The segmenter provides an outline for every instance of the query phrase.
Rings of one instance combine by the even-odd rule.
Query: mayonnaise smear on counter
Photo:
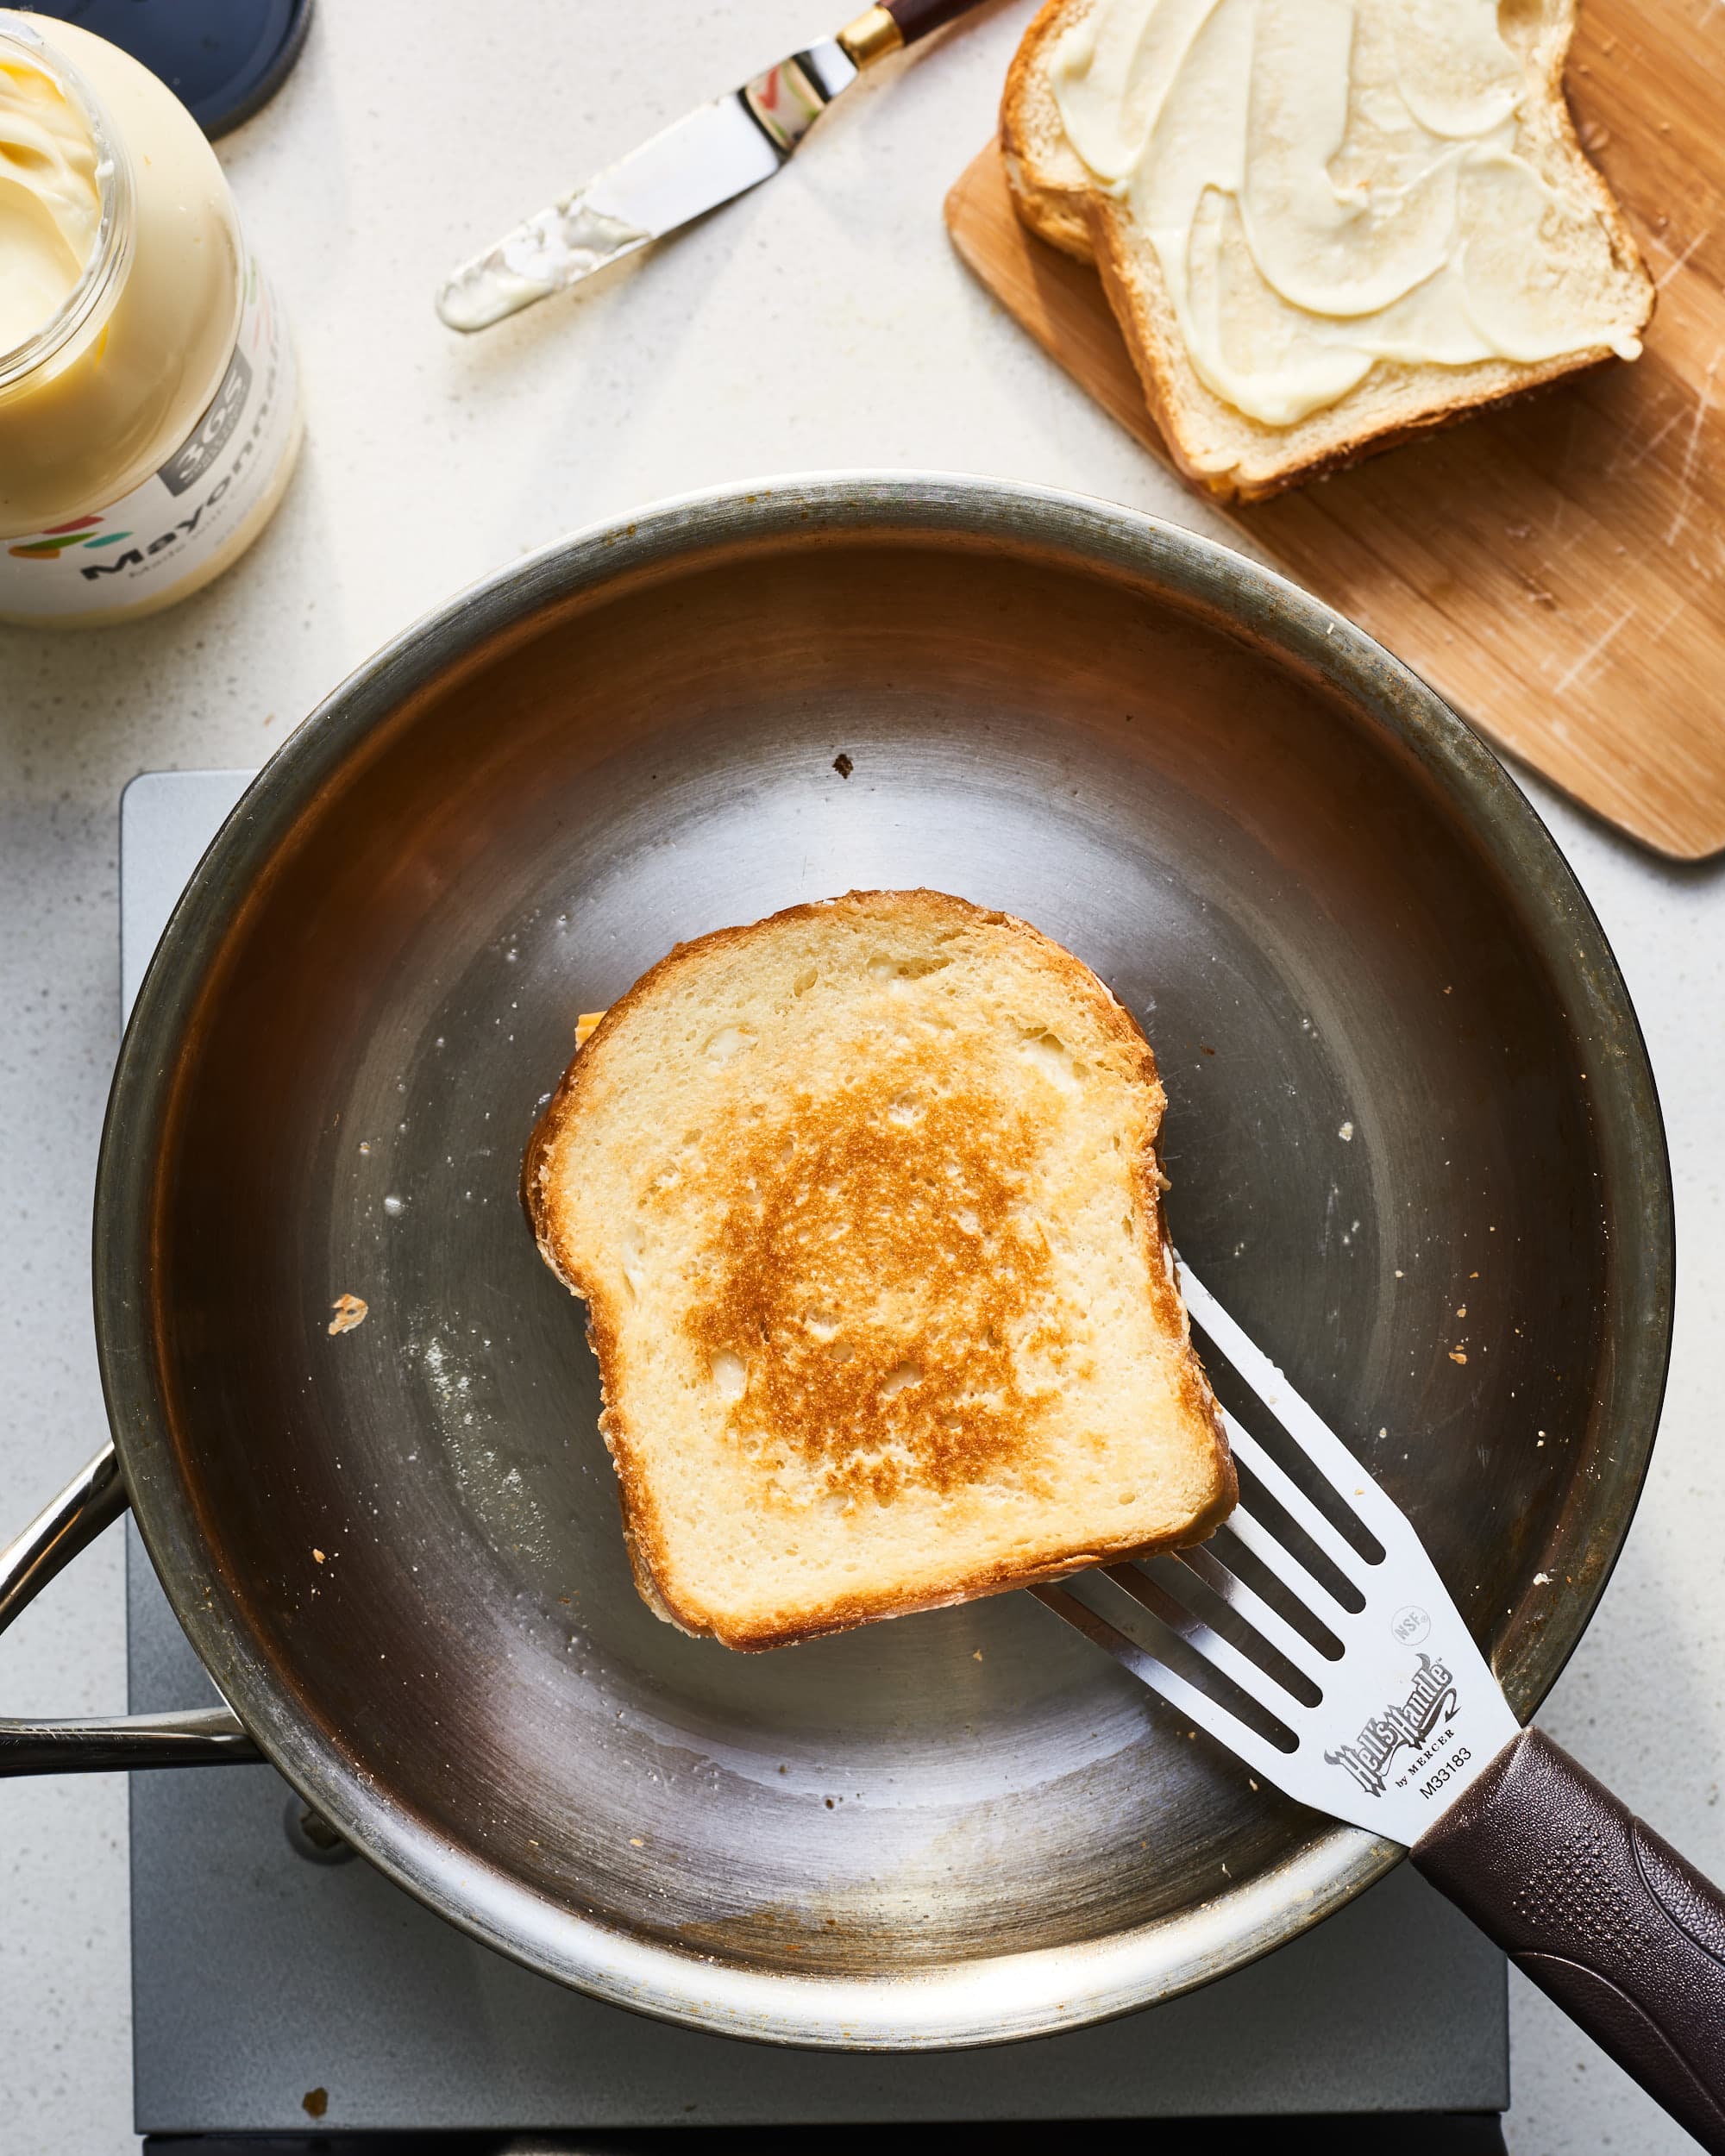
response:
[[[1051,80],[1070,141],[1101,185],[1123,198],[1152,245],[1195,368],[1213,392],[1251,420],[1286,428],[1346,396],[1378,360],[1458,367],[1495,359],[1534,362],[1605,346],[1630,359],[1640,350],[1604,223],[1590,204],[1552,188],[1528,157],[1522,107],[1540,98],[1527,66],[1500,34],[1496,0],[1101,0],[1055,50]]]
[[[0,53],[0,354],[13,351],[47,326],[73,291],[95,248],[102,220],[97,148],[85,121],[53,77],[22,53]]]

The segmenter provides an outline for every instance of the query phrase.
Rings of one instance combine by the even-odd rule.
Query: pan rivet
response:
[[[357,1852],[323,1816],[298,1796],[291,1796],[284,1811],[284,1827],[290,1846],[301,1857],[320,1865],[336,1865],[351,1860]]]

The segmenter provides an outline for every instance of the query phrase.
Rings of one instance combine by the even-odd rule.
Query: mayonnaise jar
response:
[[[265,526],[285,490],[299,443],[301,420],[292,341],[267,280],[246,248],[221,165],[189,112],[151,72],[110,43],[74,26],[0,9],[0,620],[44,625],[96,624],[141,616],[189,595],[229,567]]]

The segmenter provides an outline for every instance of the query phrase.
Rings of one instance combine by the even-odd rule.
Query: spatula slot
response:
[[[1201,1549],[1181,1553],[1181,1561],[1189,1565],[1209,1564],[1236,1581],[1278,1616],[1325,1661],[1339,1661],[1344,1651],[1343,1643],[1320,1617],[1288,1586],[1280,1576],[1225,1525]]]
[[[1322,1685],[1301,1662],[1292,1659],[1201,1572],[1170,1556],[1132,1566],[1110,1568],[1109,1577],[1166,1622],[1170,1609],[1182,1613],[1187,1620],[1208,1627],[1253,1664],[1265,1677],[1303,1706],[1315,1708],[1323,1699]]]
[[[1270,1492],[1248,1460],[1241,1458],[1236,1447],[1236,1464],[1240,1478],[1242,1501],[1251,1516],[1346,1611],[1356,1614],[1366,1605],[1364,1595]]]
[[[1093,1571],[1063,1583],[1071,1595],[1120,1635],[1140,1649],[1225,1717],[1280,1753],[1291,1754],[1298,1749],[1299,1737],[1268,1705],[1219,1667],[1215,1653],[1220,1642],[1212,1638],[1205,1652],[1193,1648],[1150,1604],[1158,1592],[1148,1580],[1139,1580],[1150,1600],[1124,1586],[1115,1571]],[[1300,1711],[1290,1699],[1289,1713]],[[1224,1728],[1225,1741],[1233,1741]]]
[[[1275,1396],[1262,1396],[1217,1346],[1206,1337],[1201,1355],[1214,1389],[1230,1420],[1249,1432],[1269,1461],[1335,1531],[1365,1564],[1376,1565],[1384,1561],[1384,1545],[1349,1501],[1290,1435],[1278,1417]],[[1354,1476],[1352,1486],[1364,1489],[1364,1477]]]

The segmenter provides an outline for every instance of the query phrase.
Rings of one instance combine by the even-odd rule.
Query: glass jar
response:
[[[292,342],[267,279],[246,248],[226,179],[203,132],[170,91],[129,55],[74,24],[51,23],[51,41],[28,16],[0,8],[0,342],[22,335],[0,359],[0,619],[42,625],[93,624],[135,617],[186,597],[229,566],[265,526],[285,490],[300,441],[301,416]]]

